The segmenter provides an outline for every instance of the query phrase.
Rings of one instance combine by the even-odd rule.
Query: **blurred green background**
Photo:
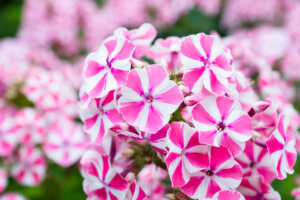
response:
[[[77,165],[67,169],[64,169],[53,163],[49,163],[47,177],[43,183],[37,187],[26,187],[18,185],[13,179],[9,179],[9,184],[6,192],[19,192],[26,196],[29,200],[80,200],[85,199],[85,195],[82,190],[82,179],[78,171]],[[209,17],[197,10],[193,9],[188,13],[183,16],[173,25],[159,30],[159,37],[166,37],[172,35],[182,36],[194,33],[203,32],[209,33],[214,30],[220,33],[220,35],[225,36],[227,32],[220,27],[220,21],[221,15],[213,17]],[[7,37],[15,37],[21,22],[23,0],[0,0],[0,39]],[[293,180],[295,176],[288,176],[288,178],[282,181],[274,181],[273,186],[281,195],[283,200],[289,200],[293,199],[290,195],[290,191],[297,186],[296,185]],[[294,171],[300,173],[300,161],[298,161]],[[102,0],[98,0],[98,3],[101,4]]]

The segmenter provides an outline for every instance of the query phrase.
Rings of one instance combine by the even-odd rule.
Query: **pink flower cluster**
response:
[[[101,8],[93,0],[25,0],[21,28],[16,39],[5,39],[0,42],[0,193],[5,192],[10,176],[23,186],[37,186],[48,176],[47,166],[54,163],[67,168],[79,162],[81,173],[84,179],[83,188],[88,200],[156,200],[175,199],[224,200],[280,200],[280,195],[270,185],[276,179],[285,179],[288,174],[292,174],[297,155],[300,151],[299,114],[293,106],[293,102],[300,99],[299,92],[295,86],[300,79],[300,3],[296,0],[150,0],[106,0]],[[174,24],[179,18],[194,7],[209,15],[222,15],[221,24],[230,34],[222,39],[217,33],[209,34],[200,33],[183,37],[170,36],[166,38],[157,38],[157,30],[149,22],[160,28]],[[21,200],[26,199],[17,193],[7,193],[0,196],[0,200]],[[296,188],[291,194],[300,200],[300,189]],[[244,29],[245,25],[256,26],[250,29]],[[85,51],[91,51],[84,61]],[[128,29],[122,26],[137,28]]]
[[[46,49],[33,46],[19,38],[18,39],[4,40],[0,42],[1,93],[0,98],[0,158],[1,164],[0,177],[0,194],[5,190],[10,176],[16,180],[19,184],[27,186],[37,186],[44,180],[47,175],[47,163],[55,163],[63,167],[68,167],[74,164],[78,161],[88,145],[88,140],[82,128],[74,119],[78,118],[79,114],[77,110],[77,96],[76,92],[81,81],[80,74],[80,64],[72,66],[68,63],[61,60],[52,52]],[[16,194],[4,194],[0,199],[16,200],[24,198]]]
[[[183,1],[179,0],[172,1],[166,0],[155,0],[150,2],[146,0],[132,0],[129,5],[126,1],[120,0],[116,0],[106,1],[102,7],[98,7],[97,3],[91,0],[66,0],[62,1],[54,0],[55,1],[42,0],[37,2],[34,0],[26,0],[23,15],[23,20],[21,29],[19,36],[35,45],[53,47],[61,53],[67,55],[76,55],[83,49],[94,50],[100,42],[114,31],[117,27],[124,26],[137,26],[146,21],[151,22],[158,26],[173,24],[181,16],[195,6],[209,14],[214,15],[219,11],[221,0],[187,0]],[[119,16],[115,17],[116,12]]]
[[[158,39],[152,44],[156,34],[155,28],[149,24],[145,24],[134,30],[118,29],[102,43],[98,49],[87,56],[84,66],[80,110],[85,130],[89,135],[93,144],[83,156],[81,162],[81,169],[84,180],[84,190],[90,199],[126,199],[135,200],[176,198],[205,200],[210,199],[229,199],[252,200],[256,199],[279,200],[281,196],[270,185],[274,179],[285,179],[288,174],[292,174],[297,155],[296,148],[296,133],[300,122],[298,114],[290,104],[293,98],[276,91],[283,87],[289,87],[276,74],[269,65],[274,64],[277,58],[281,57],[286,47],[282,45],[274,52],[259,53],[263,44],[265,49],[272,48],[272,41],[287,45],[288,38],[280,30],[264,28],[245,33],[238,33],[230,38],[223,39],[216,35],[208,35],[201,33],[187,36],[183,38],[173,37]],[[147,164],[138,169],[136,163],[140,162],[136,155],[150,146],[152,156],[143,158]],[[260,74],[257,86],[253,86],[249,77],[258,71]],[[252,42],[245,47],[239,42],[249,35],[253,35]],[[271,35],[270,43],[260,44],[265,33]],[[171,181],[171,186],[165,186],[162,181]],[[155,64],[149,64],[144,58],[152,60]],[[249,61],[248,55],[258,59]],[[256,41],[260,48],[255,48]]]

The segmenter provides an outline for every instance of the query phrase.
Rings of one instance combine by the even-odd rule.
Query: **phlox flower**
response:
[[[181,61],[184,67],[184,75],[183,80],[185,85],[189,87],[193,93],[198,93],[204,88],[210,92],[217,94],[221,94],[225,92],[228,88],[228,78],[232,72],[232,58],[229,49],[225,49],[221,43],[220,39],[216,36],[206,35],[201,33],[201,34],[194,35],[186,37],[182,42],[180,53],[181,53]]]
[[[6,169],[4,168],[0,168],[0,193],[2,193],[5,189],[8,183],[8,173]]]
[[[209,156],[209,167],[198,172],[194,174],[187,183],[187,184],[181,187],[181,190],[186,194],[192,198],[199,199],[212,198],[215,193],[221,190],[235,189],[239,186],[242,180],[242,170],[240,166],[234,159],[230,154],[226,148],[220,147],[210,147]]]
[[[256,199],[263,200],[280,200],[281,198],[278,192],[273,189],[270,185],[270,184],[265,183],[262,179],[256,177],[256,178],[244,178],[237,190],[243,194],[246,200],[258,200]]]
[[[21,195],[17,193],[5,193],[4,195],[0,196],[0,200],[26,200],[26,198]]]
[[[300,198],[300,188],[299,187],[294,189],[293,189],[291,193],[291,195],[295,197],[296,200],[299,200]]]
[[[62,117],[57,120],[51,123],[48,129],[48,133],[43,144],[43,148],[48,158],[52,159],[54,161],[60,165],[60,166],[67,167],[77,162],[83,153],[85,149],[87,141],[82,129],[82,128],[77,125],[71,120],[67,118]]]
[[[84,83],[86,92],[89,96],[93,98],[102,97],[106,95],[109,91],[117,89],[126,82],[128,73],[131,67],[130,60],[132,56],[135,46],[128,40],[123,37],[115,37],[113,36],[106,39],[99,48],[98,50],[88,55],[86,59],[86,63],[83,70]]]
[[[146,196],[145,192],[143,190],[136,182],[132,182],[129,186],[129,189],[127,195],[125,199],[136,200],[145,200]]]
[[[149,164],[151,165],[147,165],[139,172],[138,177],[138,182],[141,187],[145,193],[146,195],[145,200],[159,200],[163,198],[164,192],[164,188],[161,182],[165,177],[166,179],[167,174],[164,170],[158,167],[153,164]]]
[[[281,115],[278,120],[276,129],[275,130],[267,141],[266,144],[269,152],[271,156],[271,159],[275,168],[276,168],[277,176],[280,180],[285,178],[287,173],[291,174],[292,173],[294,172],[293,167],[296,161],[297,155],[295,147],[295,138],[293,134],[288,128],[289,123],[287,118],[283,115]]]
[[[238,192],[229,190],[225,190],[221,191],[217,193],[213,196],[212,200],[229,200],[227,199],[234,200],[245,200],[244,196]]]
[[[146,24],[142,24],[139,28],[131,30],[129,30],[125,28],[119,28],[115,30],[114,35],[121,36],[125,37],[127,39],[135,45],[134,57],[139,58],[146,54],[150,47],[151,43],[156,36],[157,34],[157,32],[154,26],[148,23],[144,23]]]
[[[173,122],[168,133],[167,142],[169,150],[165,160],[173,187],[183,186],[189,181],[192,174],[209,167],[209,157],[208,153],[209,149],[206,145],[201,145],[198,140],[199,134],[195,129],[182,122]]]
[[[179,107],[183,100],[183,96],[175,82],[169,80],[168,73],[162,66],[156,65],[151,65],[141,69],[135,69],[130,72],[128,76],[128,80],[125,86],[122,87],[120,92],[121,96],[119,102],[120,111],[126,122],[142,131],[153,133],[159,130],[168,123],[172,113]]]
[[[122,118],[117,108],[116,99],[116,95],[117,91],[113,90],[114,91],[109,91],[107,95],[103,96],[102,98],[98,98],[90,100],[86,100],[82,98],[84,101],[89,101],[86,106],[86,108],[82,107],[80,115],[82,120],[83,120],[84,126],[85,131],[91,136],[92,141],[99,141],[103,138],[105,134],[107,134],[110,128],[122,121]]]
[[[249,177],[253,176],[257,178],[261,177],[264,182],[267,183],[271,183],[276,176],[275,170],[272,163],[271,158],[266,147],[265,147],[255,144],[255,141],[251,141],[246,142],[245,147],[245,148],[235,159],[241,166],[243,170],[243,173],[244,177]]]
[[[13,121],[10,115],[11,114],[3,113],[0,116],[0,156],[5,157],[11,155],[11,154],[14,150],[18,141],[18,137],[16,134],[16,129],[13,125]]]
[[[104,200],[109,200],[124,199],[128,189],[128,182],[119,174],[114,171],[109,162],[109,157],[101,155],[95,151],[90,150],[86,152],[83,156],[81,162],[81,168],[82,174],[84,178],[84,189],[88,196],[93,196],[98,197],[95,199]]]
[[[119,174],[114,171],[109,162],[109,157],[101,155],[95,151],[87,151],[83,156],[81,162],[81,168],[82,174],[84,178],[83,186],[85,191],[89,196],[94,196],[98,198],[96,199],[103,200],[107,200],[124,199],[128,188],[128,182]]]
[[[167,66],[169,71],[172,72],[179,73],[182,68],[182,66],[179,55],[181,43],[181,39],[177,37],[169,37],[165,39],[157,39],[151,49],[148,56],[156,61],[160,63],[165,63]]]
[[[67,83],[66,83],[65,79],[62,74],[58,71],[47,70],[40,68],[34,68],[28,73],[28,77],[24,85],[24,92],[27,98],[33,102],[35,106],[42,109],[46,111],[59,111],[63,106],[67,113],[68,109],[76,104],[76,94],[74,89]]]
[[[16,163],[12,167],[12,172],[11,172],[13,176],[17,182],[23,185],[30,186],[34,186],[40,184],[43,180],[45,176],[46,170],[46,164],[47,166],[46,159],[45,159],[40,151],[32,146],[23,146],[19,151],[18,155],[18,159]]]
[[[168,130],[169,130],[169,124],[166,124],[164,127],[155,133],[149,133],[137,130],[137,129],[131,126],[129,126],[124,129],[117,130],[117,133],[128,137],[135,140],[142,142],[145,141],[149,143],[156,151],[164,155],[166,154],[167,150],[166,138]]]
[[[199,132],[199,141],[205,144],[217,146],[223,146],[229,148],[230,152],[236,155],[242,150],[244,142],[250,139],[252,135],[252,123],[250,117],[243,111],[239,102],[230,98],[221,96],[217,97],[212,96],[206,98],[198,104],[193,108],[192,113],[193,122],[195,126]]]
[[[26,108],[17,113],[14,124],[16,133],[20,138],[20,142],[23,144],[38,144],[42,142],[46,135],[46,131],[47,125],[44,116],[39,113],[38,110],[31,108]]]

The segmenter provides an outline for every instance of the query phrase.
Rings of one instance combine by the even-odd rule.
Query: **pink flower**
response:
[[[276,168],[277,176],[280,180],[285,178],[287,173],[292,173],[294,172],[293,167],[296,161],[297,155],[295,147],[295,139],[293,133],[288,130],[288,119],[283,115],[282,114],[279,118],[276,129],[266,143],[269,152],[274,166]]]
[[[243,170],[243,173],[244,177],[250,177],[252,176],[258,178],[256,177],[261,177],[264,182],[267,183],[271,183],[274,179],[276,176],[271,159],[266,147],[261,146],[254,143],[256,142],[253,141],[248,141],[246,143],[244,151],[238,155],[235,159],[241,166]]]
[[[239,102],[231,99],[231,98],[221,96],[217,97],[212,96],[206,98],[194,107],[192,111],[193,121],[194,125],[199,131],[199,141],[205,144],[217,146],[223,146],[229,148],[230,152],[235,155],[239,153],[242,149],[243,143],[250,139],[252,135],[252,124],[251,120],[247,114],[243,111]]]
[[[136,200],[145,200],[146,196],[146,195],[143,190],[136,182],[132,182],[129,186],[129,190],[125,199]]]
[[[159,200],[163,198],[164,192],[164,188],[162,184],[162,180],[166,178],[167,174],[164,170],[158,167],[153,164],[149,164],[151,165],[147,165],[139,172],[138,177],[138,182],[141,187],[145,193],[147,195],[146,196],[145,200]]]
[[[109,200],[124,199],[128,189],[128,182],[119,174],[114,171],[109,162],[109,157],[101,155],[95,151],[87,151],[83,156],[81,162],[82,170],[82,174],[84,178],[84,190],[88,196],[93,196],[98,197],[95,199],[104,200]]]
[[[166,138],[168,130],[169,130],[169,124],[166,124],[164,127],[155,133],[149,133],[137,130],[137,129],[131,126],[124,128],[117,128],[120,130],[115,130],[115,128],[114,127],[113,131],[119,134],[124,135],[135,140],[140,141],[145,141],[151,144],[154,149],[158,152],[164,155],[166,154],[167,150]]]
[[[0,193],[2,193],[5,189],[8,183],[8,173],[6,169],[4,168],[0,168]]]
[[[20,150],[18,156],[18,161],[12,168],[12,174],[18,183],[28,186],[33,186],[37,185],[41,183],[45,176],[46,170],[46,160],[43,156],[41,152],[37,149],[31,146],[23,146]]]
[[[33,68],[30,72],[24,86],[24,92],[27,98],[33,102],[37,107],[42,109],[46,111],[59,111],[63,106],[66,113],[67,111],[76,104],[76,95],[75,91],[66,81],[62,74],[58,71],[49,71],[42,68]]]
[[[243,180],[237,190],[243,194],[246,200],[259,200],[257,199],[266,200],[279,200],[281,199],[279,193],[274,190],[270,185],[271,184],[266,184],[262,179],[258,178],[253,178],[247,179],[248,178],[244,179]]]
[[[49,128],[47,137],[44,142],[43,148],[48,158],[52,159],[54,161],[60,165],[60,166],[67,167],[77,162],[83,153],[85,149],[86,145],[86,138],[81,128],[72,121],[70,119],[62,117],[52,123]]]
[[[167,136],[167,142],[169,149],[168,153],[165,159],[165,162],[167,165],[173,188],[174,187],[183,186],[189,181],[191,176],[197,172],[204,169],[209,167],[209,162],[208,147],[199,143],[198,138],[199,133],[194,129],[182,122],[173,122]]]
[[[242,172],[241,168],[238,163],[237,163],[226,149],[222,147],[218,148],[219,147],[210,147],[209,156],[209,167],[197,173],[193,174],[194,176],[190,178],[187,184],[181,187],[181,190],[186,194],[192,198],[200,199],[211,198],[217,192],[221,190],[235,189],[240,185],[242,178]]]
[[[172,113],[177,109],[183,100],[183,97],[178,87],[175,82],[169,80],[168,74],[164,68],[158,65],[153,65],[142,69],[136,69],[131,71],[128,76],[128,80],[125,86],[121,88],[121,96],[119,100],[120,111],[126,122],[142,131],[153,133],[159,130],[168,123]]]
[[[44,117],[36,110],[31,108],[27,108],[22,110],[17,114],[17,115],[15,119],[16,135],[17,133],[20,138],[20,142],[23,144],[37,144],[42,142],[46,135],[46,121]]]
[[[0,200],[26,200],[23,196],[17,193],[8,193],[4,194],[4,195],[0,197]]]
[[[116,91],[111,91],[106,95],[101,98],[98,98],[90,100],[85,100],[90,102],[87,104],[86,108],[81,108],[81,117],[84,123],[84,128],[87,133],[90,134],[92,141],[99,141],[103,138],[105,134],[107,134],[110,128],[122,121],[122,118],[117,109],[116,98]]]
[[[18,137],[16,134],[16,127],[13,126],[13,122],[12,118],[10,118],[9,114],[2,113],[0,116],[0,156],[4,156],[5,157],[11,155],[15,148],[18,141]]]
[[[117,89],[126,82],[128,73],[131,67],[130,60],[132,56],[135,47],[132,43],[123,37],[108,37],[103,43],[98,50],[88,55],[84,69],[84,81],[85,89],[88,95],[93,98],[97,98],[102,97],[108,94],[108,92]]]
[[[194,93],[198,93],[204,88],[213,93],[217,94],[221,94],[225,92],[228,88],[228,82],[227,78],[231,75],[232,71],[232,58],[229,49],[225,49],[217,36],[206,35],[201,33],[202,34],[193,35],[188,37],[183,40],[181,47],[181,60],[183,64],[184,68],[184,76],[183,78],[184,84],[188,86]]]
[[[115,30],[114,35],[118,36],[118,35],[124,37],[133,43],[136,47],[136,48],[134,52],[134,57],[139,58],[145,55],[149,49],[151,43],[156,36],[157,34],[157,32],[154,26],[148,23],[144,23],[146,24],[142,24],[139,28],[131,30],[130,31],[125,28],[119,28]]]
[[[165,39],[157,39],[151,49],[151,51],[148,56],[153,59],[157,62],[162,63],[166,63],[167,66],[169,71],[177,73],[181,71],[182,65],[179,56],[180,49],[181,43],[181,39],[177,37],[169,37]]]
[[[295,197],[296,200],[299,200],[300,198],[300,188],[299,187],[294,189],[293,189],[291,193],[291,195]]]
[[[300,50],[298,47],[297,49],[293,49],[288,51],[284,57],[282,63],[282,71],[285,77],[293,81],[295,81],[299,80],[300,76],[300,70],[298,66],[300,65]]]
[[[225,190],[221,191],[217,193],[213,196],[212,200],[229,200],[227,199],[234,200],[245,200],[244,196],[238,192],[229,190]]]

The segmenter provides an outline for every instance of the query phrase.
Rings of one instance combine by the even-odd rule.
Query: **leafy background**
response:
[[[36,187],[26,187],[18,185],[13,179],[10,179],[8,187],[6,191],[9,192],[19,192],[26,196],[29,200],[80,200],[85,199],[85,195],[82,190],[82,179],[76,165],[66,169],[60,167],[53,163],[49,163],[47,175],[45,181],[40,185]],[[184,36],[185,35],[201,32],[209,33],[214,30],[218,32],[220,35],[225,36],[226,32],[220,25],[221,14],[214,17],[210,17],[195,9],[192,10],[180,18],[174,25],[162,28],[159,32],[159,37],[166,37],[172,35]],[[7,37],[12,37],[16,36],[18,30],[21,22],[22,12],[23,0],[0,0],[0,39]],[[294,180],[294,176],[289,175],[284,181],[274,181],[273,186],[281,195],[283,200],[289,200],[293,199],[290,195],[291,190],[296,187]],[[299,159],[295,167],[295,174],[300,173],[300,162]],[[295,102],[296,109],[300,110],[300,102]],[[101,5],[103,0],[96,0]],[[300,87],[299,83],[298,88]]]

